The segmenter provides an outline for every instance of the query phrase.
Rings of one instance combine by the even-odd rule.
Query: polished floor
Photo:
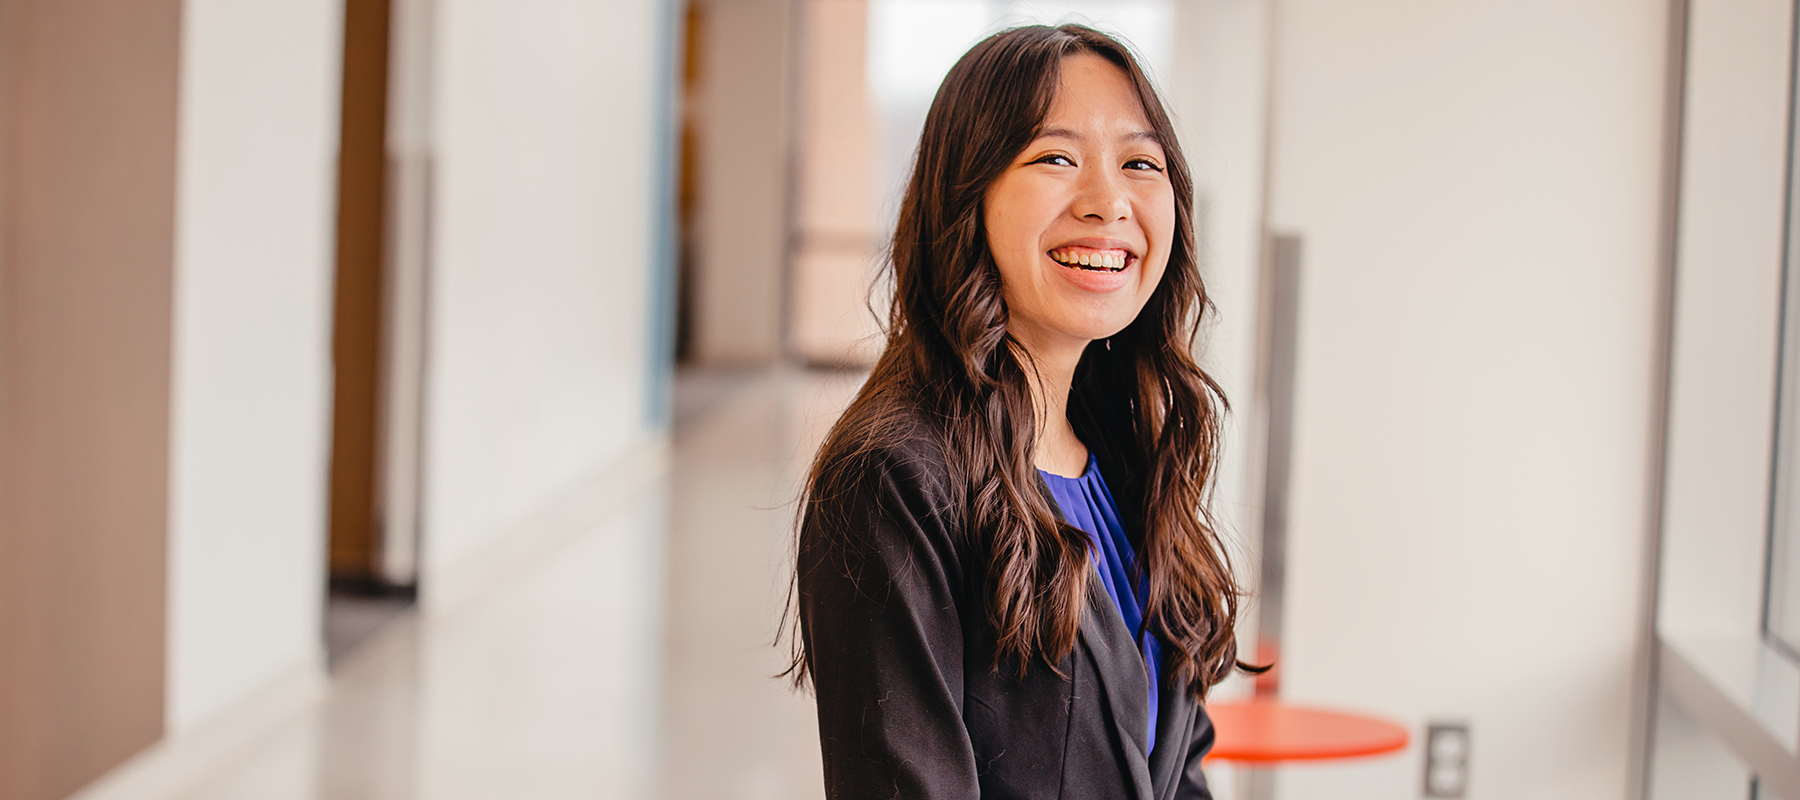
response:
[[[479,598],[447,612],[394,617],[336,663],[327,699],[179,797],[185,800],[393,800],[666,798],[672,800],[802,800],[823,796],[811,702],[773,676],[784,666],[783,651],[774,645],[787,586],[792,502],[808,454],[860,380],[858,374],[792,372],[760,374],[703,373],[681,376],[671,470],[658,485],[576,540]]]

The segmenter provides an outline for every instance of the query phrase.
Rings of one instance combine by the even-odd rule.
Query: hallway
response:
[[[815,443],[861,380],[856,374],[779,372],[766,374],[687,373],[678,380],[676,426],[667,474],[604,523],[477,597],[436,616],[402,615],[335,667],[328,694],[271,738],[249,744],[232,769],[170,796],[184,800],[367,800],[489,798],[701,798],[767,800],[821,796],[811,701],[770,677],[782,668],[782,651],[770,647],[785,594],[792,498]]]

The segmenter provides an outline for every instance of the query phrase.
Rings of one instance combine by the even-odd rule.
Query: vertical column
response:
[[[3,252],[0,256],[0,798],[38,800],[62,797],[157,739],[163,729],[171,317],[180,0],[7,0],[0,54],[6,76]]]
[[[880,243],[875,184],[875,125],[865,76],[868,0],[810,0],[801,7],[804,30],[796,175],[797,190],[788,335],[793,352],[809,362],[831,364],[870,364],[880,351],[879,329],[867,303]]]
[[[693,222],[697,233],[696,258],[691,271],[692,357],[701,363],[750,366],[772,364],[780,358],[785,275],[788,252],[791,55],[792,0],[695,0],[706,23],[697,59],[704,65],[691,97],[698,174]]]

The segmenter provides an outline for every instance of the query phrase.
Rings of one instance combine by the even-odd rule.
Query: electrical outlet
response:
[[[1428,725],[1425,741],[1424,780],[1424,798],[1465,798],[1468,784],[1470,752],[1470,740],[1468,724],[1435,722]]]

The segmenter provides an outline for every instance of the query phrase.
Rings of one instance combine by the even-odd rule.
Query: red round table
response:
[[[1205,709],[1214,724],[1216,735],[1215,744],[1208,758],[1254,765],[1269,765],[1277,762],[1339,759],[1384,754],[1404,749],[1409,740],[1408,730],[1383,720],[1360,715],[1294,706],[1264,700],[1241,703],[1209,703]]]

